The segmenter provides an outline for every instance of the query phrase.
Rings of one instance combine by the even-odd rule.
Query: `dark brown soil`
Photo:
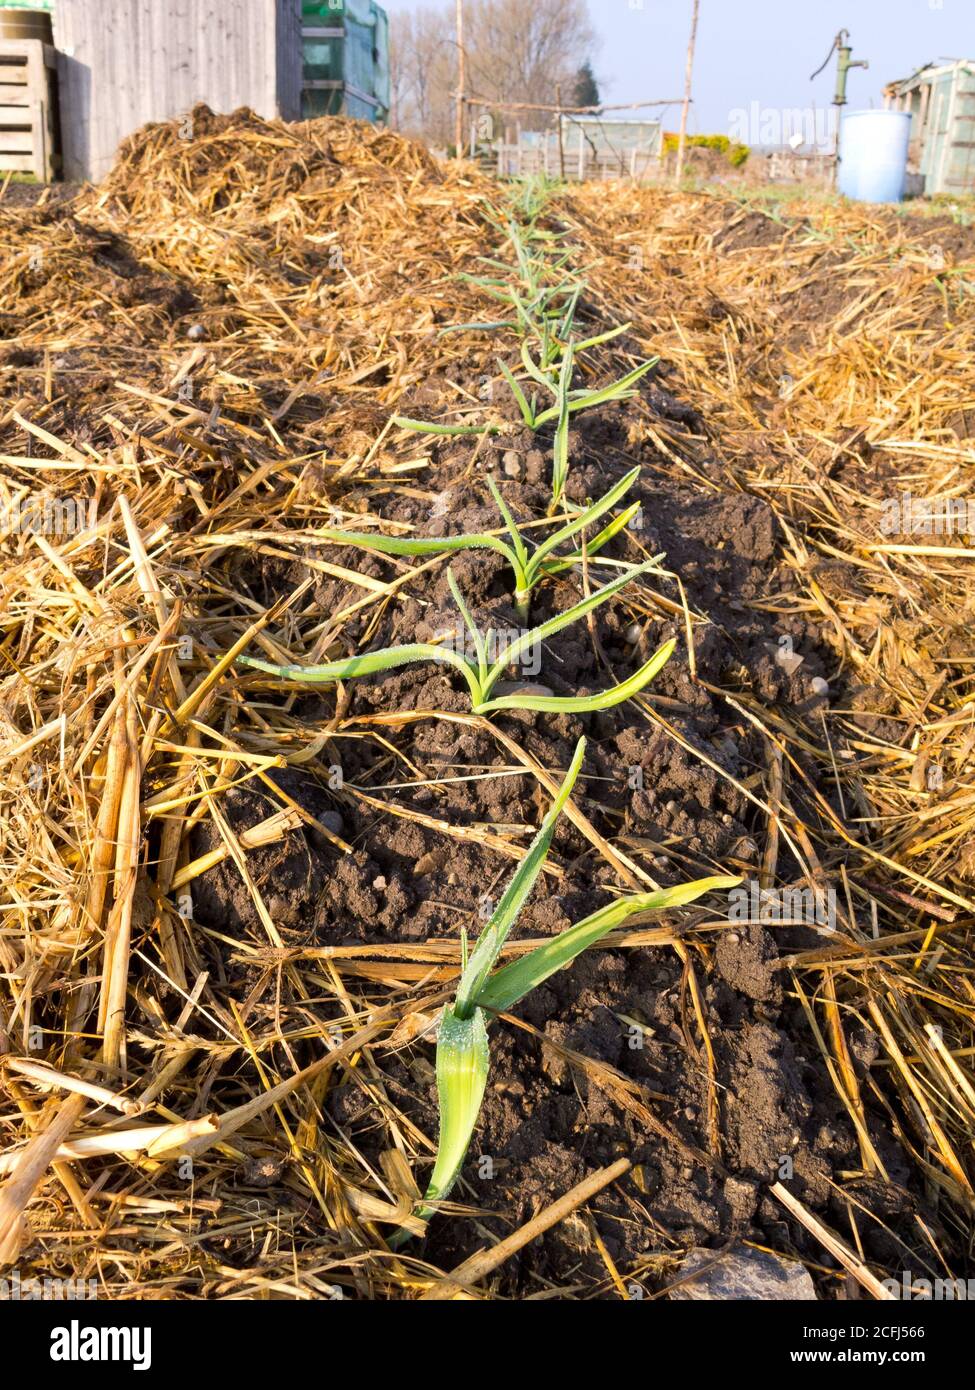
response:
[[[715,1050],[720,1154],[710,1145],[708,1080],[682,963],[672,949],[594,950],[538,990],[515,1011],[526,1028],[497,1023],[492,1030],[493,1069],[484,1109],[456,1198],[518,1224],[598,1167],[626,1153],[635,1164],[629,1177],[593,1203],[599,1235],[611,1258],[630,1268],[645,1254],[745,1237],[780,1249],[786,1241],[821,1268],[823,1253],[766,1192],[770,1183],[795,1173],[790,1190],[829,1221],[835,1174],[860,1169],[857,1140],[777,957],[817,939],[810,930],[753,928],[714,934],[704,952],[692,953]],[[682,483],[649,446],[633,442],[631,408],[616,404],[580,417],[572,442],[571,497],[598,497],[628,468],[640,463],[644,529],[614,543],[610,554],[627,561],[662,552],[684,584],[690,609],[710,620],[695,629],[696,682],[683,645],[651,689],[680,736],[741,783],[758,770],[761,744],[729,705],[706,688],[748,689],[770,708],[814,702],[810,680],[832,674],[817,628],[748,606],[778,593],[778,537],[772,512],[752,495]],[[344,857],[314,833],[301,832],[248,858],[282,935],[289,944],[418,941],[476,930],[481,898],[496,899],[511,869],[499,855],[377,812],[304,774],[277,774],[283,788],[321,820],[328,815],[355,851]],[[497,723],[549,768],[563,769],[581,732],[591,740],[577,796],[599,831],[625,851],[651,852],[644,862],[664,884],[723,869],[754,877],[763,829],[745,796],[691,756],[631,704],[587,718],[499,714]],[[498,524],[481,474],[491,468],[517,517],[543,516],[548,499],[546,442],[524,432],[491,449],[445,441],[423,489],[405,497],[380,486],[360,485],[367,508],[430,535]],[[427,780],[471,777],[506,764],[490,735],[436,720],[435,710],[468,710],[467,693],[445,667],[416,667],[348,683],[349,715],[427,709],[432,715],[396,731],[397,746]],[[648,620],[635,647],[624,636],[634,616],[620,599],[596,612],[594,642],[584,623],[547,642],[537,679],[559,694],[601,688],[628,674],[668,636],[683,638],[683,621]],[[395,790],[394,801],[453,823],[537,826],[544,804],[532,777],[510,776]],[[518,924],[521,935],[553,934],[610,899],[611,871],[564,818],[552,852],[566,869],[561,881],[540,883]],[[564,1223],[504,1267],[501,1294],[524,1297],[552,1283],[598,1289],[609,1277],[589,1227],[579,1220]],[[865,1207],[908,1244],[915,1239],[907,1168],[883,1111],[868,1106],[871,1136],[893,1179],[891,1187],[855,1189]],[[422,638],[455,623],[444,566],[422,591],[403,594],[370,640],[375,647]],[[385,1059],[384,1078],[392,1099],[427,1135],[437,1132],[431,1044],[425,1041]],[[515,627],[509,575],[501,559],[481,552],[454,559],[453,569],[481,626]],[[236,870],[225,862],[194,884],[196,918],[234,935],[256,929],[254,909]],[[337,740],[326,757],[349,783],[366,788],[409,779],[376,742]],[[432,1222],[424,1254],[447,1269],[505,1228],[489,1215]],[[367,1091],[342,1085],[327,1097],[328,1113],[371,1162],[385,1144]],[[263,606],[307,576],[305,568],[266,560],[233,573],[233,583]],[[224,810],[238,831],[276,809],[250,790],[227,795]],[[549,583],[536,595],[535,620],[579,600],[579,579]],[[322,557],[387,579],[397,572],[391,562],[333,546]],[[299,693],[293,709],[314,726],[334,713],[333,691]],[[897,1248],[878,1222],[865,1217],[861,1231],[867,1258],[891,1258]],[[314,597],[326,613],[353,597],[346,585],[318,577]],[[779,639],[788,636],[804,664],[790,677],[774,659]],[[852,1022],[851,1046],[866,1065],[875,1044],[871,1034]],[[657,382],[644,390],[659,415],[681,408]],[[566,1049],[614,1070],[599,1081],[567,1058]],[[268,702],[285,698],[274,685],[254,677],[250,697]],[[200,854],[215,844],[213,828],[200,827],[193,849]],[[515,453],[523,464],[521,478],[509,478],[501,460]],[[675,581],[661,578],[654,587],[677,601]],[[642,770],[643,790],[630,788],[632,768]],[[784,849],[778,872],[788,882],[791,864]],[[351,623],[342,631],[351,646],[360,634]]]
[[[25,180],[11,181],[7,186],[0,204],[4,208],[23,208],[34,207],[40,204],[47,207],[71,201],[79,192],[81,186],[77,184],[58,182],[49,185]]]

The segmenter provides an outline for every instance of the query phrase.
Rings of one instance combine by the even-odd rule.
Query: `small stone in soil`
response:
[[[432,508],[430,514],[431,519],[438,519],[446,516],[450,508],[451,502],[451,494],[449,490],[443,492],[436,497]]]
[[[766,642],[767,649],[774,654],[776,664],[790,676],[794,674],[804,663],[805,658],[787,647],[775,646]]]
[[[714,1250],[692,1249],[686,1255],[677,1272],[677,1279],[684,1279],[700,1270],[704,1271],[698,1277],[670,1291],[669,1297],[676,1300],[707,1301],[816,1301],[816,1293],[812,1279],[803,1266],[795,1261],[786,1261],[773,1254],[739,1245],[720,1255]]]
[[[415,877],[423,877],[437,872],[443,864],[443,855],[436,852],[431,852],[423,855],[416,863],[413,871]]]
[[[527,682],[513,682],[499,682],[492,692],[495,697],[512,697],[516,696],[549,698],[554,696],[554,690],[542,684]]]
[[[274,1185],[280,1180],[284,1169],[284,1162],[267,1156],[249,1158],[245,1165],[243,1175],[243,1181],[247,1186],[266,1187]]]
[[[526,475],[529,482],[538,483],[543,482],[547,474],[547,459],[541,450],[529,450],[525,461]]]

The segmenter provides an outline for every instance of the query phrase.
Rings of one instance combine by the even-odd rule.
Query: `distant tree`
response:
[[[413,14],[397,11],[389,16],[390,67],[390,121],[394,128],[403,128],[408,112],[415,97],[415,82],[413,68],[413,56],[415,49],[415,35]]]
[[[447,145],[453,129],[453,93],[455,89],[456,51],[446,9],[425,4],[413,12],[397,12],[390,18],[391,120],[393,127],[413,135],[422,135],[436,144]]]
[[[467,92],[490,101],[554,104],[557,83],[562,85],[564,101],[575,91],[584,73],[595,87],[588,55],[598,41],[590,21],[586,0],[465,0],[465,47],[467,59]],[[423,4],[411,13],[396,13],[391,24],[391,83],[393,91],[393,125],[407,133],[422,135],[434,144],[445,147],[452,143],[457,67],[454,0],[441,0],[436,4]],[[516,118],[525,129],[545,128],[551,119],[543,112],[520,111]],[[506,120],[502,110],[495,113],[499,122]]]
[[[600,93],[598,83],[593,71],[591,62],[587,59],[584,64],[580,67],[576,76],[573,91],[573,104],[578,107],[591,106],[598,106],[600,101]]]
[[[586,0],[465,0],[470,86],[483,96],[501,101],[554,104],[556,84],[562,83],[564,92],[571,91],[581,64],[596,42]],[[520,123],[526,128],[543,128],[550,120],[542,113],[520,112]]]

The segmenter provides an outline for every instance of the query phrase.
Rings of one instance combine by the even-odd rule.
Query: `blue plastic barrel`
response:
[[[845,114],[841,124],[838,189],[844,195],[857,201],[876,203],[901,202],[904,196],[911,123],[911,113],[887,110],[868,110]]]

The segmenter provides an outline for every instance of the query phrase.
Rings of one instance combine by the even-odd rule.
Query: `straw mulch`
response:
[[[796,199],[776,218],[701,196],[601,187],[573,197],[570,214],[594,259],[593,282],[673,368],[673,380],[706,420],[706,434],[677,436],[649,417],[645,431],[673,463],[710,487],[751,490],[772,506],[781,524],[793,582],[766,594],[768,611],[813,620],[834,651],[836,681],[849,677],[860,692],[854,704],[772,722],[758,702],[735,696],[744,719],[765,729],[770,767],[762,788],[771,836],[787,832],[806,857],[812,880],[841,884],[842,943],[798,957],[793,985],[803,994],[834,1084],[862,1133],[864,1171],[888,1177],[862,1128],[863,1096],[843,1030],[856,1018],[872,1027],[898,1103],[890,1117],[964,1250],[972,1229],[975,1020],[972,919],[975,908],[975,648],[975,539],[965,524],[955,533],[886,534],[882,524],[889,499],[975,499],[975,368],[975,237],[946,217],[901,217],[890,211]],[[814,790],[804,763],[810,758],[836,790],[835,807]],[[775,848],[770,840],[763,867],[774,870]]]
[[[8,1186],[0,1191],[0,1255],[16,1260],[26,1232],[21,1214],[30,1202],[34,1270],[99,1278],[104,1297],[281,1293],[316,1297],[329,1289],[332,1245],[353,1287],[364,1291],[389,1279],[389,1263],[350,1252],[344,1231],[378,1204],[375,1174],[355,1171],[355,1156],[317,1138],[317,1105],[337,1064],[389,1029],[379,996],[350,994],[331,962],[282,974],[296,1008],[277,1018],[227,990],[208,962],[250,956],[283,943],[265,905],[261,942],[201,940],[179,901],[206,865],[187,863],[189,831],[211,815],[246,876],[246,853],[219,812],[221,789],[310,756],[306,739],[270,736],[260,714],[247,715],[223,678],[230,650],[262,616],[208,573],[228,547],[259,555],[275,547],[257,533],[289,523],[286,555],[303,556],[309,526],[335,517],[344,484],[367,460],[376,479],[409,480],[425,463],[414,443],[396,456],[375,449],[393,402],[450,358],[435,336],[435,314],[463,302],[450,271],[483,249],[476,178],[437,170],[416,145],[347,120],[272,126],[245,112],[221,119],[198,107],[191,120],[147,128],[122,149],[112,178],[65,209],[0,212],[5,403],[0,421],[0,513],[5,517],[0,575],[0,847],[2,875],[0,1046],[15,1060],[3,1069]],[[259,1184],[294,1157],[294,1187],[319,1208],[316,1244],[294,1269],[289,1253],[304,1200],[285,1216],[274,1197],[210,1195],[244,1173]],[[349,1021],[341,1051],[299,1078],[292,1047],[321,1032],[304,1001],[325,991],[342,999]],[[65,1136],[126,1158],[107,1168],[57,1159]],[[204,1230],[216,1249],[248,1249],[245,1273],[192,1251]],[[86,1101],[69,1078],[51,1092],[33,1062],[101,1087]],[[282,840],[302,817],[285,805],[257,842]],[[52,520],[86,523],[75,535],[47,535]],[[290,1092],[302,1096],[299,1124],[281,1106]],[[276,615],[308,608],[298,587]],[[193,1158],[181,1177],[165,1153]],[[281,1046],[284,1072],[268,1053]]]
[[[490,245],[476,205],[490,187],[477,172],[437,167],[409,141],[340,119],[290,126],[196,110],[191,120],[150,127],[129,141],[107,183],[62,209],[0,212],[4,400],[0,417],[0,513],[10,519],[45,496],[89,506],[84,527],[64,536],[7,525],[0,539],[0,1050],[4,1091],[0,1258],[43,1273],[98,1279],[102,1297],[412,1297],[437,1273],[387,1252],[383,1239],[411,1194],[409,1156],[430,1151],[382,1087],[384,1053],[427,1027],[457,960],[456,943],[378,953],[352,948],[287,951],[247,855],[310,822],[344,854],[342,834],[288,799],[268,774],[287,765],[326,772],[331,724],[314,727],[242,698],[227,666],[265,624],[299,632],[301,649],[327,651],[350,612],[374,620],[396,589],[366,576],[347,614],[316,613],[301,582],[267,615],[215,568],[228,554],[304,563],[317,528],[368,508],[356,484],[423,491],[425,441],[386,428],[392,407],[426,378],[446,374],[461,348],[438,325],[492,316],[476,292],[455,282]],[[856,1124],[865,1102],[843,1029],[855,1015],[880,1039],[872,1086],[957,1242],[931,1256],[951,1268],[971,1233],[974,963],[972,555],[884,547],[875,524],[881,498],[908,482],[915,495],[963,494],[971,479],[972,307],[964,276],[933,273],[923,238],[939,241],[954,272],[949,232],[826,207],[780,225],[707,197],[600,188],[569,195],[560,209],[591,268],[591,298],[670,365],[669,388],[702,413],[707,435],[645,413],[645,432],[663,463],[710,489],[754,489],[777,510],[795,579],[769,606],[823,623],[833,636],[837,674],[849,669],[872,695],[867,706],[778,719],[736,692],[740,719],[765,730],[768,772],[748,788],[768,821],[763,868],[773,881],[778,844],[796,845],[814,881],[842,884],[838,940],[789,964],[834,1083]],[[192,921],[192,882],[220,858],[237,864],[263,928],[237,940]],[[364,1087],[389,1138],[381,1173],[321,1113],[339,1073]],[[272,790],[281,808],[243,843],[221,808],[226,789],[247,782]],[[809,757],[835,782],[842,816],[805,782]],[[189,833],[208,820],[220,847],[194,862]],[[888,1180],[863,1126],[863,1170]],[[463,344],[468,365],[494,350],[475,335]],[[323,1039],[319,1003],[343,1021]]]

